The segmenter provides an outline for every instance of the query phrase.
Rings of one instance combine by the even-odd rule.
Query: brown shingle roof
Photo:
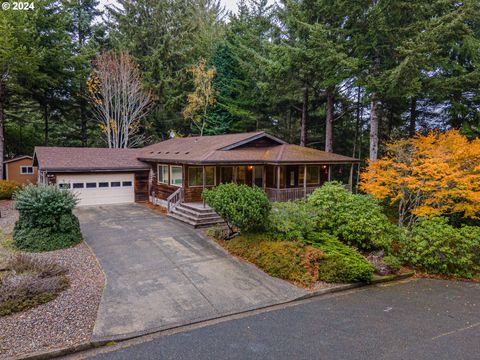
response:
[[[35,147],[34,154],[34,163],[38,164],[40,170],[56,171],[60,172],[65,171],[71,172],[76,171],[122,171],[149,169],[149,165],[137,159],[140,149],[122,149],[100,148],[59,147]]]
[[[359,161],[350,157],[285,143],[279,139],[273,138],[273,143],[279,144],[264,147],[244,146],[248,141],[257,139],[264,136],[272,138],[263,132],[248,133],[197,137],[175,138],[146,147],[140,152],[139,159],[146,161],[184,163],[196,164],[203,163],[268,163],[272,164],[287,163],[349,163]]]

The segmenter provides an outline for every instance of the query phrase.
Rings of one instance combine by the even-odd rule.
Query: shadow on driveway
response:
[[[272,278],[253,266],[231,257],[218,245],[204,236],[198,231],[137,204],[80,207],[75,211],[79,218],[84,239],[94,251],[106,275],[106,287],[103,294],[94,330],[94,340],[128,337],[230,314],[286,302],[304,296],[307,292],[279,279]]]

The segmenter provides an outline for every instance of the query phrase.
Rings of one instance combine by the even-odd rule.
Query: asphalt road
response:
[[[412,280],[408,282],[379,285],[328,297],[318,297],[254,315],[170,335],[158,336],[146,342],[136,341],[98,350],[80,355],[98,360],[105,359],[196,359],[337,359],[480,359],[480,284],[432,280]]]

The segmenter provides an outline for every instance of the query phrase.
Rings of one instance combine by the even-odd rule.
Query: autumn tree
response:
[[[451,130],[444,133],[432,131],[425,135],[418,135],[411,139],[392,142],[387,147],[387,155],[381,159],[374,161],[369,161],[367,169],[361,176],[360,189],[382,200],[387,200],[398,207],[400,226],[410,226],[416,221],[417,217],[445,214],[460,214],[466,218],[478,219],[480,215],[480,138],[470,141],[457,130]]]
[[[215,104],[215,91],[213,87],[212,82],[216,72],[214,68],[207,68],[205,60],[201,59],[196,65],[192,66],[189,70],[193,77],[194,91],[187,96],[187,104],[184,109],[183,114],[185,118],[191,122],[198,130],[201,137],[203,135],[207,121],[207,112],[210,107]]]
[[[153,103],[153,97],[150,91],[144,90],[141,73],[133,58],[127,52],[107,52],[99,55],[95,62],[95,68],[87,84],[89,98],[94,110],[94,115],[99,123],[109,148],[125,148],[139,146],[144,140],[141,133],[142,121],[148,113]]]

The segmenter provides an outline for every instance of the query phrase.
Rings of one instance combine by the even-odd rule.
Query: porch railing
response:
[[[167,198],[167,210],[169,213],[180,203],[184,201],[184,190],[181,186],[173,193]]]
[[[269,200],[273,202],[282,202],[304,198],[305,194],[303,186],[298,188],[286,188],[282,189],[270,188],[265,188],[265,191]],[[312,187],[306,187],[306,195],[311,194],[318,186]]]

